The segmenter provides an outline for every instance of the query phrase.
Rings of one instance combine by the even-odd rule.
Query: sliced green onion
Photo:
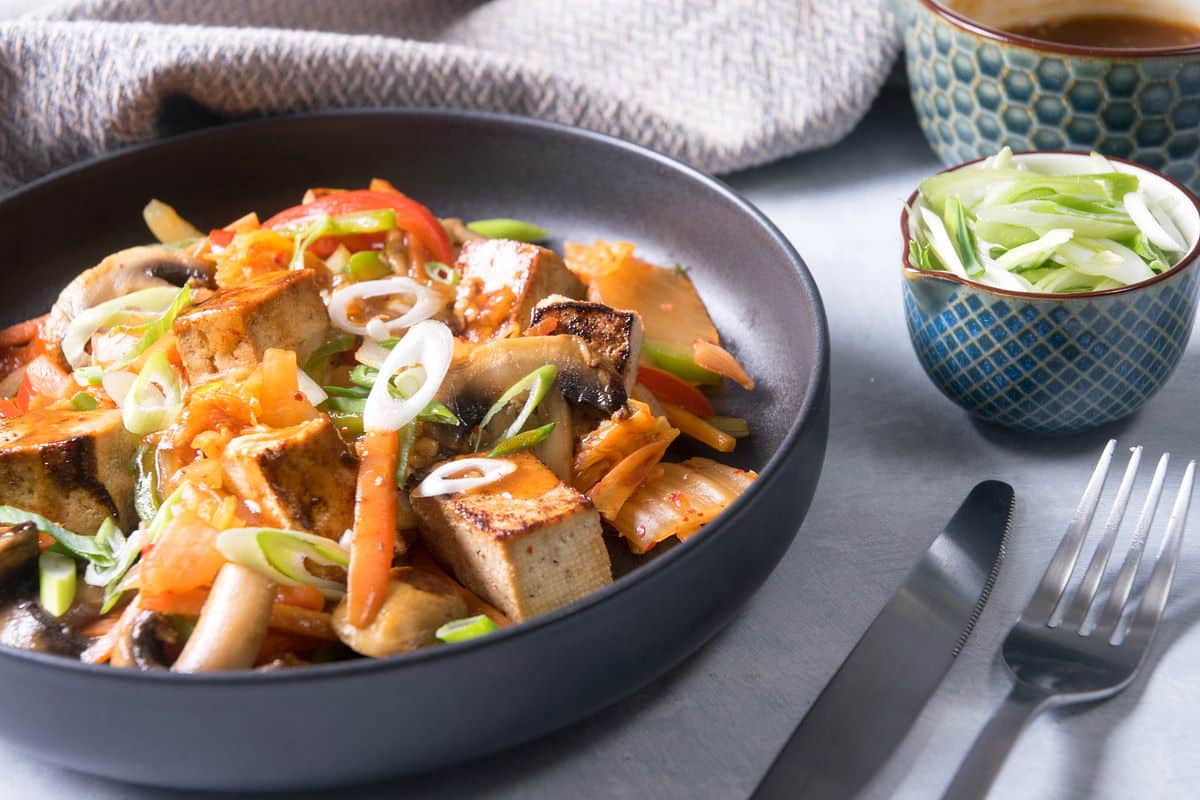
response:
[[[690,347],[656,340],[644,340],[641,352],[652,366],[668,372],[688,382],[710,385],[715,385],[720,383],[722,377],[696,364]]]
[[[94,410],[98,407],[98,402],[90,393],[80,391],[73,395],[70,400],[71,404],[74,409],[83,411]]]
[[[347,263],[347,270],[351,277],[356,281],[374,280],[386,277],[392,273],[391,267],[378,251],[368,250],[355,253],[349,259]]]
[[[103,543],[102,546],[112,554],[113,560],[111,564],[102,567],[95,562],[88,563],[83,577],[86,583],[104,588],[104,598],[100,613],[106,613],[116,605],[127,587],[124,585],[127,574],[140,556],[145,536],[145,530],[136,530],[128,539],[111,518],[107,518],[97,532],[95,538]]]
[[[502,441],[498,444],[487,454],[489,458],[499,457],[509,455],[522,450],[534,447],[546,440],[551,434],[556,426],[556,421],[513,436]]]
[[[467,228],[480,235],[493,239],[506,239],[527,242],[532,242],[544,239],[550,234],[547,230],[533,224],[519,220],[507,218],[496,218],[479,220],[467,223]]]
[[[131,352],[118,364],[112,368],[121,368],[129,364],[170,331],[179,313],[191,303],[191,289],[186,286],[179,290],[172,302],[159,316],[149,322],[134,326],[119,326],[115,329],[130,333],[140,333],[141,335]]]
[[[304,366],[305,371],[311,374],[324,368],[331,356],[354,349],[357,342],[357,337],[348,333],[336,333],[327,340],[309,357]]]
[[[330,412],[334,412],[346,414],[355,414],[361,417],[365,409],[366,398],[357,396],[353,397],[339,396],[330,396],[322,405],[322,409]]]
[[[1044,262],[1058,248],[1073,238],[1074,232],[1068,229],[1053,229],[1034,241],[1014,247],[996,258],[996,264],[999,268],[1011,271],[1017,271],[1030,268],[1035,268]]]
[[[144,442],[139,445],[135,458],[136,477],[134,491],[134,502],[135,510],[140,520],[149,521],[157,514],[160,504],[155,448],[148,443]]]
[[[54,617],[61,617],[70,608],[75,596],[77,583],[75,562],[69,557],[48,550],[39,555],[39,601],[41,606]]]
[[[151,288],[138,291],[98,304],[78,314],[69,324],[61,345],[65,357],[71,367],[77,369],[84,366],[87,358],[86,346],[92,335],[100,330],[123,325],[136,325],[148,322],[174,305],[181,290],[169,286]]]
[[[322,215],[293,229],[285,229],[293,238],[293,255],[288,269],[297,270],[304,268],[304,256],[308,249],[320,238],[330,233],[332,226],[332,219],[327,215]]]
[[[84,560],[111,561],[111,554],[103,550],[93,537],[74,533],[38,514],[8,505],[0,505],[0,523],[12,525],[27,522],[33,523],[38,530],[54,538],[57,542],[48,549]]]
[[[460,283],[462,277],[460,272],[455,268],[438,261],[427,261],[425,264],[425,271],[428,277],[438,282],[453,286]]]
[[[365,399],[368,393],[367,389],[356,385],[356,386],[347,387],[327,385],[323,387],[327,395],[332,397]]]
[[[410,423],[400,430],[400,444],[395,479],[398,486],[405,487],[410,473],[410,460],[412,447],[416,440],[417,427],[414,423]]]
[[[957,197],[953,196],[946,201],[945,224],[953,246],[961,262],[968,277],[976,277],[985,270],[979,259],[976,251],[974,237],[968,223],[966,210]]]
[[[723,416],[713,416],[706,418],[707,422],[727,434],[737,439],[745,438],[750,435],[750,429],[747,420],[743,418]]]
[[[178,508],[181,502],[187,482],[181,484],[169,495],[163,499],[153,517],[145,527],[145,540],[147,544],[155,543],[178,513]]]
[[[342,432],[350,436],[361,436],[364,432],[362,415],[346,412],[331,411],[327,412],[330,419]]]
[[[126,429],[137,435],[144,435],[158,431],[170,424],[182,409],[182,389],[179,378],[165,353],[160,350],[149,357],[122,403],[122,416]]]
[[[76,369],[73,374],[76,381],[80,386],[97,386],[101,384],[103,373],[103,369],[98,366],[93,366],[89,365]]]
[[[392,377],[390,388],[391,396],[397,399],[406,399],[414,394],[427,379],[423,368],[414,367],[403,370]],[[344,389],[337,394],[346,398],[358,398],[368,396],[361,390],[368,390],[375,385],[380,370],[367,365],[358,365],[350,371],[349,380],[357,389]],[[460,424],[460,420],[449,408],[439,401],[433,399],[417,417],[419,421],[456,426]],[[352,411],[361,415],[362,411],[357,406],[343,404],[338,406],[337,410]]]
[[[329,599],[339,599],[345,592],[343,583],[317,577],[310,572],[306,563],[310,561],[319,565],[349,567],[349,551],[330,539],[302,532],[260,527],[230,529],[222,532],[217,540],[217,548],[228,560],[258,572],[276,582],[285,585],[307,585],[316,587]]]
[[[444,624],[436,630],[435,635],[438,640],[447,643],[457,643],[477,638],[495,631],[499,628],[487,615],[478,615],[471,617],[452,621]]]
[[[340,236],[385,232],[396,229],[395,211],[391,209],[380,209],[376,210],[357,212],[333,217],[330,224],[330,234]]]
[[[509,439],[521,431],[532,414],[553,386],[557,376],[557,367],[551,363],[534,370],[508,388],[493,404],[487,411],[479,424],[475,442],[475,449],[479,451],[484,431],[493,418],[514,399],[523,393],[528,392],[524,405],[514,420],[498,437],[498,442]]]

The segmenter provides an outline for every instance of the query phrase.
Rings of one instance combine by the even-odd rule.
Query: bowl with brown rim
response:
[[[1197,306],[1198,275],[1194,266],[1200,254],[1200,200],[1179,183],[1162,174],[1124,160],[1112,159],[1119,171],[1138,175],[1146,192],[1169,203],[1178,226],[1188,239],[1188,252],[1171,269],[1139,283],[1104,291],[1063,294],[1044,294],[996,289],[947,272],[923,271],[909,261],[909,211],[918,195],[911,194],[900,217],[904,246],[901,258],[902,292],[907,326],[917,358],[932,381],[946,396],[977,418],[1018,430],[1045,433],[1071,433],[1096,427],[1135,413],[1163,386],[1178,364],[1190,337]],[[1060,151],[1016,154],[1014,159],[1048,172],[1082,171],[1088,155]],[[975,161],[950,168],[954,170],[973,167]]]
[[[1127,158],[1160,171],[1196,190],[1200,189],[1200,43],[1159,47],[1101,47],[1051,42],[1013,33],[1009,29],[1034,21],[1085,16],[1117,7],[1127,14],[1200,24],[1200,0],[1150,0],[1098,7],[1090,0],[1067,0],[1055,3],[1026,0],[900,0],[895,5],[904,26],[907,72],[914,106],[924,133],[938,156],[949,165],[985,156],[1006,145],[1015,150],[1095,150],[1106,155]]]

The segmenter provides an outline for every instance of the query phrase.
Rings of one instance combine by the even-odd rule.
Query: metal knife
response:
[[[985,481],[976,486],[879,614],[788,740],[752,796],[760,800],[775,798],[850,798],[862,791],[896,749],[964,645],[987,600],[1003,557],[1014,504],[1013,487],[998,481]]]

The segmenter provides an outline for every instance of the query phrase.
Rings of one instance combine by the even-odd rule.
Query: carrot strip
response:
[[[701,417],[712,416],[715,411],[710,401],[700,390],[668,372],[640,363],[637,374],[637,383],[643,385],[661,402],[678,405]]]
[[[125,609],[114,626],[108,631],[86,648],[80,656],[80,662],[91,664],[103,664],[109,662],[120,641],[130,629],[141,609],[138,596]]]
[[[285,604],[318,611],[324,610],[325,599],[321,592],[316,587],[308,585],[301,585],[291,586],[282,584],[277,587],[275,602],[279,604]]]
[[[116,614],[110,614],[92,621],[80,629],[80,633],[85,637],[91,639],[96,639],[105,636],[119,623],[120,615]]]
[[[39,531],[38,534],[38,541],[39,551],[44,551],[58,542],[54,537],[46,533]]]
[[[27,344],[39,335],[41,323],[46,320],[49,315],[47,314],[36,318],[18,323],[0,330],[0,348],[8,348]]]
[[[732,354],[717,344],[697,339],[693,344],[693,359],[698,366],[720,375],[731,379],[747,390],[752,390],[755,386],[755,381],[747,374],[745,370]]]
[[[324,643],[309,637],[280,631],[270,630],[266,635],[254,664],[256,667],[268,664],[291,653],[302,653],[309,654]]]
[[[399,434],[394,431],[368,431],[364,438],[356,491],[353,540],[351,545],[347,600],[348,619],[353,626],[363,628],[373,620],[385,597],[396,540],[397,492],[395,477],[399,453]]]
[[[337,637],[332,626],[330,614],[324,612],[276,602],[272,607],[269,625],[271,629],[328,641],[335,641]]]
[[[166,614],[175,614],[187,616],[199,616],[208,597],[208,589],[198,588],[179,592],[141,592],[139,596],[139,605],[144,609]]]
[[[705,420],[682,407],[668,402],[662,402],[669,422],[683,433],[721,452],[732,452],[736,445],[736,439],[717,428]]]
[[[306,396],[299,389],[297,357],[295,351],[270,348],[265,351],[260,368],[262,377],[260,396],[262,411],[261,420],[272,427],[288,427],[315,418],[318,413]]]

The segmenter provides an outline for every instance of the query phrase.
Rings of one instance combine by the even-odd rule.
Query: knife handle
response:
[[[1028,723],[1048,705],[1049,698],[1046,694],[1018,682],[979,734],[943,796],[943,800],[983,800],[1001,769],[1012,747]]]

